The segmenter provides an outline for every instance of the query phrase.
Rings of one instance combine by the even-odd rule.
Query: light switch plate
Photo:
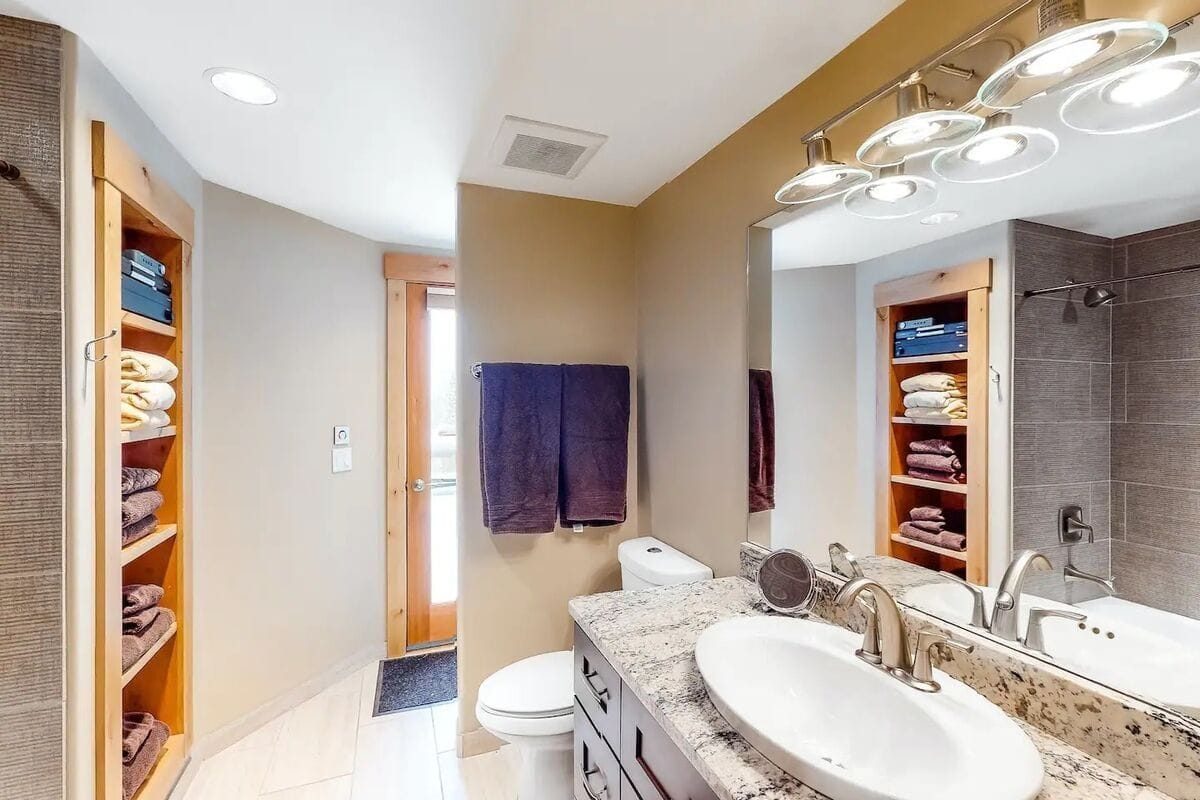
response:
[[[348,447],[335,447],[332,451],[332,471],[335,473],[346,472],[352,470],[352,448]]]
[[[351,443],[350,436],[350,428],[347,426],[334,426],[334,432],[333,443],[335,446],[348,445]]]

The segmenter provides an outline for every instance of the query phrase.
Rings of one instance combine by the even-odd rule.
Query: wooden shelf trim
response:
[[[915,478],[905,475],[895,475],[891,476],[891,483],[896,483],[961,494],[965,495],[969,492],[966,484],[956,484],[930,480]]]
[[[969,422],[965,419],[950,419],[946,420],[924,419],[919,419],[900,416],[892,418],[892,422],[896,424],[913,425],[939,426],[946,427],[967,427]]]
[[[167,800],[187,764],[187,756],[184,735],[176,734],[169,737],[155,765],[144,783],[134,795],[132,800]]]
[[[133,312],[123,311],[121,321],[122,327],[153,334],[168,338],[174,338],[178,335],[174,326],[156,321]]]
[[[892,357],[892,363],[896,365],[935,363],[953,361],[964,361],[968,360],[968,354],[964,352],[954,352],[954,353],[901,357]]]
[[[178,527],[174,524],[164,524],[158,526],[154,532],[122,548],[121,553],[121,566],[126,566],[168,540],[176,536]]]
[[[178,630],[178,623],[173,623],[159,640],[140,658],[127,670],[122,673],[122,687],[127,686],[137,675],[174,637]]]
[[[177,431],[175,426],[171,425],[163,428],[143,428],[130,431],[121,431],[121,438],[122,443],[130,443],[172,437],[176,435]]]
[[[957,551],[945,548],[908,538],[899,533],[893,533],[891,536],[892,541],[934,553],[966,563],[967,559],[966,551]]]

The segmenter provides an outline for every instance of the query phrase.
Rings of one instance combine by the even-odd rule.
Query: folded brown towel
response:
[[[162,494],[155,490],[149,489],[132,493],[124,498],[122,502],[122,527],[127,526],[141,520],[157,511],[162,506],[164,499]]]
[[[938,521],[944,521],[943,508],[934,506],[920,506],[910,510],[909,516],[911,520],[915,521],[919,520]]]
[[[952,438],[941,438],[918,440],[911,443],[908,450],[913,453],[928,453],[942,455],[960,455],[965,451],[963,437],[954,437]]]
[[[912,539],[948,549],[960,551],[965,550],[967,537],[963,534],[944,531],[939,533],[933,533],[922,529],[909,522],[899,524],[900,534]]]
[[[143,712],[127,712],[123,716],[122,759],[124,764],[129,764],[143,745],[151,732],[156,721],[151,714]]]
[[[175,621],[174,613],[170,610],[163,608],[157,608],[157,615],[152,623],[139,634],[123,634],[121,640],[122,654],[122,672],[126,671],[156,643],[160,640]]]
[[[123,766],[123,800],[130,800],[142,786],[157,762],[165,744],[170,736],[170,731],[166,724],[156,720],[141,747],[131,761]]]
[[[130,584],[122,587],[122,615],[136,614],[158,605],[163,595],[163,588],[152,584]]]
[[[961,473],[932,470],[914,467],[909,467],[908,471],[908,475],[914,478],[933,481],[957,484],[965,483],[966,479],[965,475]]]
[[[137,613],[123,616],[122,621],[122,630],[123,634],[128,634],[137,635],[142,633],[154,622],[158,615],[158,610],[155,606]]]
[[[923,530],[933,533],[938,533],[946,530],[947,526],[946,521],[912,520],[909,524],[917,527]]]
[[[122,528],[122,547],[126,546],[141,539],[150,534],[157,528],[159,522],[156,515],[152,514]]]
[[[947,472],[960,472],[963,467],[961,460],[955,455],[943,455],[928,453],[911,453],[906,456],[906,462],[908,466],[920,469]]]
[[[161,473],[157,470],[149,468],[131,467],[122,467],[121,486],[121,492],[123,496],[138,491],[151,488],[157,485],[161,477]]]

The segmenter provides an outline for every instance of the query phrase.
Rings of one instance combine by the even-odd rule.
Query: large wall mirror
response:
[[[749,230],[750,541],[800,550],[819,562],[835,540],[857,554],[867,570],[885,564],[901,601],[1170,710],[1200,718],[1200,379],[1200,28],[1200,2],[1059,2],[1026,3],[808,135],[796,154],[799,175],[779,190],[780,211]]]

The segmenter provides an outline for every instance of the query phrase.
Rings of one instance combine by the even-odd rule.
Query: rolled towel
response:
[[[158,410],[166,410],[172,407],[176,399],[176,394],[174,388],[170,384],[159,381],[139,381],[123,379],[121,383],[122,403],[127,403],[143,411]]]
[[[960,484],[965,483],[966,477],[961,473],[955,473],[925,469],[913,467],[909,467],[907,472],[910,477],[925,480],[956,484]]]
[[[164,591],[162,587],[151,584],[132,584],[123,586],[122,591],[122,615],[137,614],[158,605],[162,598]]]
[[[963,464],[957,455],[942,455],[927,453],[911,453],[906,456],[906,463],[909,467],[913,467],[921,469],[955,473],[963,470]]]
[[[123,765],[122,782],[123,800],[131,800],[144,783],[157,762],[170,735],[170,730],[166,724],[156,720],[141,747],[129,763]]]
[[[121,476],[121,495],[127,495],[133,492],[155,487],[161,478],[161,473],[156,469],[123,466]]]
[[[122,617],[122,633],[136,635],[143,633],[154,622],[158,615],[158,607],[152,607],[133,614],[127,614]]]
[[[123,527],[122,532],[122,547],[127,546],[145,537],[154,532],[160,522],[155,514],[151,514],[142,519]]]
[[[949,421],[959,419],[964,419],[968,416],[965,402],[956,400],[941,409],[927,408],[906,408],[904,415],[909,418],[934,423],[941,421]]]
[[[900,524],[900,534],[914,540],[956,551],[965,550],[967,537],[963,534],[943,531],[939,533],[933,533],[914,526],[913,523],[906,522]]]
[[[925,453],[943,455],[960,455],[965,452],[964,437],[954,437],[952,438],[939,438],[920,440],[910,443],[909,450],[913,453]]]
[[[178,369],[170,360],[158,355],[135,350],[121,350],[121,378],[130,380],[143,381],[162,381],[169,382],[175,380],[178,376]]]
[[[171,424],[170,419],[166,412],[162,410],[142,410],[131,404],[122,400],[121,407],[121,430],[138,430],[144,428],[163,428]]]
[[[121,505],[122,523],[123,528],[141,520],[154,513],[161,507],[164,501],[163,495],[156,490],[149,489],[132,493],[124,498]]]
[[[128,712],[123,714],[122,759],[124,764],[129,764],[143,745],[151,732],[156,721],[151,714],[143,712]]]
[[[158,607],[153,621],[141,632],[134,634],[123,633],[121,640],[122,672],[126,671],[156,643],[161,639],[175,622],[174,613],[169,609]]]
[[[902,381],[900,385],[901,390],[905,392],[930,391],[949,391],[957,389],[963,389],[966,385],[966,379],[964,375],[956,375],[943,372],[932,371],[913,376]]]
[[[961,391],[954,390],[950,391],[924,391],[910,392],[904,396],[903,401],[906,408],[923,408],[944,409],[955,401],[961,402],[965,395]]]

